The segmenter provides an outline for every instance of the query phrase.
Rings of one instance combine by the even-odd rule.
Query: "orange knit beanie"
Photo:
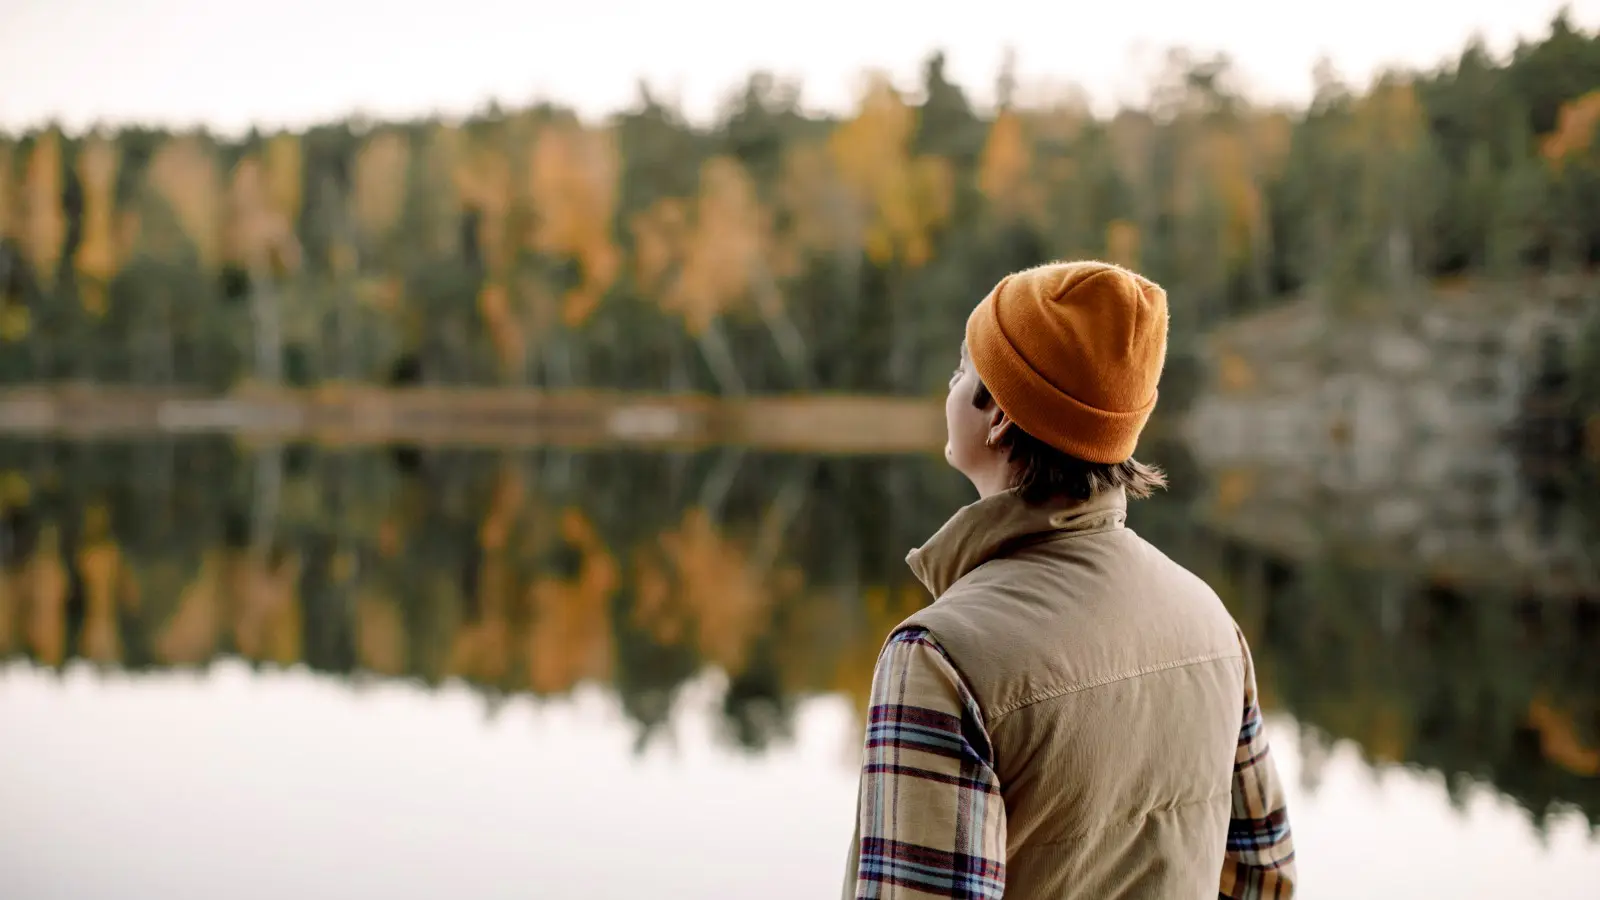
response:
[[[1131,271],[1108,263],[1088,261],[1049,264],[1006,276],[976,308],[966,324],[967,348],[977,373],[1003,412],[1021,429],[1053,447],[1087,462],[1114,464],[1129,459],[1157,400],[1157,385],[1166,353],[1168,321],[1166,294],[1157,284]]]

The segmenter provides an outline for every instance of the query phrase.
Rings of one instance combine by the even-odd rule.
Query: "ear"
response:
[[[986,446],[996,447],[1013,427],[1013,421],[995,404],[990,417],[990,425],[986,438]]]

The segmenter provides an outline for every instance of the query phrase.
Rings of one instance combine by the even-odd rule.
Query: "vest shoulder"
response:
[[[989,639],[1025,627],[1029,619],[1036,619],[1045,610],[1039,603],[1044,598],[1077,591],[1078,586],[1070,583],[1049,584],[1062,574],[1059,564],[1010,556],[990,560],[964,575],[931,604],[910,616],[896,631],[911,627],[926,628],[946,649],[957,649],[974,639]]]
[[[1073,684],[1088,684],[1186,661],[1238,657],[1241,651],[1233,618],[1207,584],[1130,531],[1109,535],[1041,542],[984,563],[956,582],[937,601],[912,616],[900,627],[925,627],[968,678],[989,686],[987,709],[1008,709],[1017,697]]]

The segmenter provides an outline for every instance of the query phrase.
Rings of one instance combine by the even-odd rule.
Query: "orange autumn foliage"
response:
[[[736,159],[716,156],[702,166],[699,194],[689,217],[683,204],[665,200],[633,221],[637,246],[636,279],[654,293],[662,309],[681,316],[690,335],[704,335],[715,318],[735,310],[749,299],[755,279],[767,270],[772,224],[772,214],[761,205],[749,174]]]
[[[1600,127],[1600,89],[1596,89],[1562,105],[1559,111],[1555,129],[1541,140],[1541,154],[1558,171],[1572,160],[1591,150]]]
[[[169,664],[193,664],[203,662],[214,653],[220,636],[222,617],[221,602],[223,570],[225,563],[223,550],[212,550],[203,557],[198,571],[179,595],[176,610],[156,638],[155,653],[157,659]]]
[[[391,677],[405,676],[407,668],[407,636],[404,619],[400,610],[393,600],[374,591],[364,589],[357,597],[354,609],[356,658],[364,670]]]
[[[583,277],[562,296],[562,322],[571,328],[583,323],[592,314],[621,271],[621,258],[612,238],[612,222],[616,213],[621,165],[613,133],[608,129],[591,129],[569,119],[540,128],[525,166],[530,205],[534,212],[533,225],[527,237],[528,247],[536,252],[577,261]]]
[[[1107,225],[1105,245],[1105,254],[1108,261],[1137,270],[1139,262],[1140,233],[1137,225],[1126,220],[1117,219]]]
[[[663,643],[689,642],[710,663],[732,674],[742,671],[755,638],[766,630],[776,598],[774,590],[784,579],[767,580],[752,568],[748,548],[741,542],[720,532],[705,509],[693,508],[686,512],[678,526],[662,534],[656,545],[636,560],[636,600],[633,620]]]
[[[1545,698],[1537,697],[1531,702],[1527,715],[1528,724],[1538,733],[1541,750],[1546,758],[1570,772],[1588,778],[1600,776],[1600,747],[1588,746],[1579,738],[1570,715],[1555,707]]]
[[[1039,222],[1044,215],[1043,196],[1033,183],[1033,150],[1021,116],[1011,109],[1005,109],[998,113],[991,127],[980,159],[978,179],[980,189],[1002,218]]]
[[[37,545],[10,580],[9,593],[18,620],[22,643],[41,663],[54,666],[64,662],[66,647],[66,605],[70,588],[70,575],[63,560],[59,527],[53,524],[44,526],[38,537]]]
[[[526,592],[532,619],[527,641],[529,687],[537,693],[565,692],[588,678],[603,681],[611,676],[614,650],[609,612],[613,596],[621,584],[620,567],[588,519],[577,509],[566,509],[560,515],[560,538],[579,554],[577,575],[569,580],[538,576]]]
[[[689,231],[689,219],[685,202],[676,198],[661,198],[643,211],[631,216],[630,227],[634,243],[633,262],[633,277],[637,286],[646,293],[655,293],[665,289],[686,247]]]
[[[83,630],[79,640],[80,654],[93,661],[107,663],[120,661],[122,651],[118,613],[138,607],[138,586],[131,569],[118,546],[110,539],[109,514],[103,506],[90,507],[85,517],[84,531],[85,539],[78,549],[75,562],[81,581],[85,608]]]

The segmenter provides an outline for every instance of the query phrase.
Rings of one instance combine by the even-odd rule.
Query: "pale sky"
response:
[[[712,0],[575,0],[554,4],[529,0],[286,0],[0,0],[0,128],[12,130],[53,119],[76,131],[99,121],[207,125],[225,131],[329,120],[360,110],[374,117],[473,110],[493,98],[508,106],[550,98],[596,117],[631,105],[642,76],[700,120],[713,115],[720,99],[757,68],[801,80],[808,107],[847,109],[866,68],[882,68],[907,87],[914,87],[921,60],[934,48],[946,49],[951,74],[980,102],[988,101],[1004,47],[1015,48],[1021,81],[1079,85],[1101,105],[1143,97],[1143,77],[1172,45],[1231,54],[1259,99],[1299,101],[1308,96],[1315,59],[1326,55],[1345,78],[1361,82],[1389,63],[1430,66],[1453,54],[1476,32],[1497,52],[1543,31],[1561,0],[1343,0],[1334,3],[1288,4],[1278,0],[1127,0],[1123,2],[820,0],[780,5]],[[1600,0],[1570,0],[1574,21],[1587,29],[1600,25]]]

